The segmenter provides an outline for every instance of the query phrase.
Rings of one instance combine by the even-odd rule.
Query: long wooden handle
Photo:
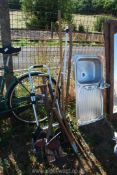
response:
[[[59,117],[62,121],[64,125],[67,130],[68,133],[69,131],[69,134],[74,140],[77,146],[80,150],[81,151],[83,152],[83,150],[76,138],[72,132],[70,131],[68,123],[64,114],[57,100],[56,103],[57,111],[60,111],[58,113]]]
[[[68,142],[69,141],[71,146],[76,154],[78,155],[79,151],[78,153],[78,149],[74,139],[67,129],[66,128],[60,115],[56,108],[54,106],[53,110],[57,119],[59,123],[63,133],[65,133],[66,137],[68,138]]]

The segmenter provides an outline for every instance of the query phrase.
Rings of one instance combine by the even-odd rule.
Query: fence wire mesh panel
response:
[[[24,13],[20,11],[16,12],[17,11],[11,11],[10,14],[11,24],[11,28],[12,42],[14,46],[21,46],[22,48],[22,50],[20,54],[18,60],[16,57],[14,60],[14,69],[25,69],[34,64],[48,64],[50,67],[50,64],[53,68],[56,65],[55,60],[57,62],[59,55],[58,37],[56,32],[51,33],[53,32],[51,30],[34,28],[30,28],[26,26],[27,21]]]
[[[51,68],[55,68],[59,66],[60,58],[60,45],[58,29],[59,27],[59,22],[57,18],[58,14],[51,11],[52,12],[45,11],[42,13],[46,13],[49,17],[44,21],[39,22],[40,25],[33,21],[34,19],[32,18],[34,13],[30,11],[26,12],[23,11],[22,8],[15,9],[16,6],[14,4],[10,5],[10,21],[11,33],[12,45],[15,47],[21,47],[21,51],[18,57],[14,56],[13,60],[13,64],[14,70],[16,70],[27,69],[30,65],[37,64],[48,64]],[[103,33],[95,30],[95,26],[96,16],[89,16],[87,17],[83,15],[73,15],[72,24],[71,22],[72,30],[72,34],[73,42],[72,40],[73,49],[72,54],[99,54],[104,55],[104,40]],[[66,25],[69,25],[67,23],[62,21],[62,33],[63,53],[64,51],[65,33],[64,29]],[[0,55],[0,64],[2,64],[2,55]],[[37,13],[41,13],[38,11],[34,12]],[[0,42],[1,40],[1,35],[0,37]],[[40,20],[42,19],[37,19]],[[32,23],[33,25],[30,24]]]

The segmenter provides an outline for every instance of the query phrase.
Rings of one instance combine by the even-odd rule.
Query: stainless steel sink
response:
[[[75,76],[75,82],[76,100],[76,116],[78,120],[78,124],[80,125],[84,125],[89,124],[93,122],[95,122],[103,118],[103,95],[102,90],[99,86],[103,81],[103,66],[100,60],[97,56],[87,55],[75,55],[73,59],[74,68]]]
[[[78,56],[74,59],[75,63],[75,69],[76,73],[77,83],[82,84],[90,84],[100,82],[102,78],[102,66],[101,62],[97,57],[89,56],[90,57],[86,56]]]

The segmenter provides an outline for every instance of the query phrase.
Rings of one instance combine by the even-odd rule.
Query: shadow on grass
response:
[[[10,122],[13,120],[7,119],[0,121],[0,175],[4,174],[5,175],[25,175],[40,174],[41,171],[46,174],[59,174],[66,174],[93,175],[116,175],[117,169],[117,157],[113,153],[113,149],[115,144],[113,140],[112,141],[113,136],[113,132],[117,129],[117,122],[115,121],[112,123],[107,122],[105,119],[100,121],[96,123],[85,126],[79,128],[78,135],[78,141],[82,150],[80,155],[78,159],[74,156],[73,151],[70,150],[68,155],[66,159],[60,159],[54,164],[50,166],[45,164],[40,164],[36,159],[36,158],[32,152],[32,144],[31,146],[32,133],[34,130],[34,126],[24,124],[20,122],[16,121]],[[68,144],[70,143],[66,143],[65,148]]]
[[[0,174],[9,175],[16,175],[25,174],[30,175],[32,171],[32,164],[30,155],[31,145],[31,137],[33,128],[31,126],[25,125],[17,121],[16,121],[12,123],[10,119],[6,119],[1,121],[0,122]]]
[[[84,126],[80,127],[81,141],[83,145],[84,149],[85,147],[84,154],[87,149],[87,146],[90,156],[90,161],[92,160],[96,166],[94,167],[96,167],[98,167],[98,171],[97,170],[97,168],[96,169],[95,173],[96,175],[96,170],[100,174],[116,175],[117,169],[117,157],[114,155],[113,150],[115,143],[112,139],[113,137],[114,130],[117,130],[117,126],[116,122],[110,123],[105,119],[104,119],[100,121],[99,122]]]
[[[62,174],[80,174],[79,172],[81,171],[78,166],[78,162],[76,158],[71,150],[68,145],[68,149],[70,149],[70,151],[68,151],[70,154],[64,158],[59,159],[54,163],[50,165],[46,163],[48,162],[46,161],[40,164],[39,162],[32,151],[32,147],[31,143],[32,137],[32,132],[34,132],[34,126],[29,125],[16,121],[10,122],[13,120],[7,119],[0,121],[0,175],[22,175],[51,174],[57,174],[55,175]],[[67,145],[64,146],[67,147]]]

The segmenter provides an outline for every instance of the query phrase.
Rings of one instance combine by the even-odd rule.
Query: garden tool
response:
[[[60,66],[62,67],[61,74],[61,81],[62,95],[62,108],[65,113],[65,102],[64,104],[65,98],[65,81],[66,69],[68,60],[67,56],[68,48],[68,39],[69,33],[68,35],[69,30],[68,27],[66,27],[65,32],[65,43],[64,56],[63,63],[61,64],[64,64]]]
[[[65,123],[67,122],[63,122],[67,120],[63,119],[63,117],[59,109],[58,108],[58,111],[56,107],[53,107],[53,110],[58,121],[60,125],[60,127],[62,131],[66,136],[73,150],[76,154],[77,156],[79,154],[78,147],[76,142],[69,128],[67,127],[66,127]]]
[[[49,149],[53,150],[58,149],[58,148],[60,144],[60,142],[58,138],[60,136],[61,132],[58,133],[47,142],[46,145]]]
[[[73,135],[71,131],[70,130],[65,117],[63,109],[63,104],[61,109],[61,105],[58,97],[58,87],[60,79],[60,75],[61,77],[61,81],[62,91],[64,91],[64,78],[66,69],[67,59],[68,39],[68,31],[69,31],[67,27],[66,31],[65,44],[65,50],[64,59],[60,66],[60,69],[57,82],[56,85],[56,92],[54,93],[53,106],[52,110],[58,122],[59,122],[62,133],[66,135],[66,137],[68,140],[74,152],[78,155],[79,155],[78,149],[78,145],[77,145],[75,137],[73,137]],[[62,101],[64,100],[63,95],[64,97],[64,93],[62,93]]]
[[[50,163],[54,161],[55,161],[61,157],[65,157],[66,155],[66,154],[63,150],[61,146],[60,139],[60,135],[62,134],[61,131],[59,132],[47,142],[45,146],[45,150],[47,158]]]
[[[60,145],[60,143],[58,137],[60,133],[57,134],[48,141],[45,145],[45,151],[48,162],[51,163],[55,161],[56,161],[56,157],[55,153],[58,149]]]
[[[49,140],[47,140],[47,139],[44,132],[43,131],[39,131],[39,135],[38,132],[39,128],[37,131],[36,129],[36,133],[34,133],[33,139],[33,143],[35,151],[35,152],[39,158],[40,154],[44,155],[45,153],[45,157],[47,157],[49,163],[51,163],[57,159],[55,158],[58,158],[64,155],[60,144],[59,137],[61,133],[61,132],[58,133]]]
[[[57,150],[60,144],[59,137],[61,133],[61,132],[58,133],[49,140],[46,139],[46,135],[45,132],[41,131],[40,130],[38,134],[38,130],[40,129],[37,129],[33,136],[33,139],[35,143],[35,146],[41,148],[41,147],[45,147],[45,146],[52,150]]]
[[[69,31],[68,27],[66,27],[65,32],[65,47],[64,58],[63,69],[63,73],[62,71],[63,76],[64,76],[66,72],[67,60],[68,62],[67,58],[68,46],[68,35]]]
[[[61,134],[61,130],[60,132],[55,135],[55,136],[50,139],[48,143],[46,143],[46,145],[48,148],[49,149],[54,152],[55,158],[57,158],[61,157],[66,156],[66,154],[63,150],[61,146],[61,142],[60,144],[61,140],[60,138],[62,133]]]

